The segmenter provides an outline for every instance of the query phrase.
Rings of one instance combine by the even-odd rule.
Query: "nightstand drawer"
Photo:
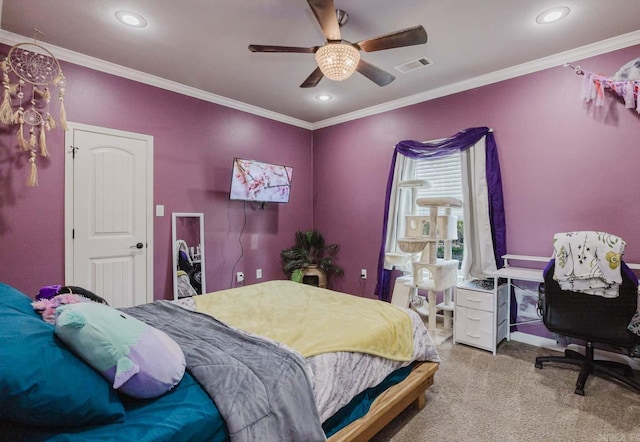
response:
[[[509,323],[506,319],[500,323],[499,324],[497,328],[497,335],[496,344],[500,343],[501,341],[507,337],[508,331],[508,327]]]
[[[508,309],[508,305],[505,301],[504,303],[498,305],[497,320],[497,324],[504,322],[502,321],[506,321],[509,313]]]
[[[456,288],[456,296],[455,301],[457,306],[465,307],[492,312],[494,309],[494,294],[491,292],[486,292]]]
[[[499,308],[508,301],[508,297],[509,293],[507,284],[501,284],[503,285],[499,285],[497,292],[497,298],[498,296],[497,304]]]
[[[456,318],[454,323],[455,331],[455,338],[456,342],[466,343],[474,346],[488,349],[492,348],[493,333],[496,327],[493,314],[492,312],[463,307],[456,305]]]

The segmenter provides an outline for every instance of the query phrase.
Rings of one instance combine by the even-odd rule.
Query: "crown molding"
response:
[[[58,59],[92,69],[195,98],[309,130],[315,130],[374,115],[446,96],[554,67],[635,45],[640,43],[640,30],[532,61],[417,94],[320,121],[312,123],[205,91],[89,56],[48,44],[47,49]],[[0,29],[0,42],[11,46],[25,41],[25,37]]]
[[[323,128],[412,105],[506,80],[576,61],[635,45],[640,43],[640,30],[629,33],[591,44],[511,67],[428,91],[388,102],[317,122],[312,125],[312,130]]]
[[[46,48],[58,59],[92,69],[181,94],[202,100],[281,122],[306,129],[312,129],[312,123],[294,118],[222,96],[211,93],[192,87],[119,65],[46,43]],[[0,42],[11,46],[25,41],[25,37],[0,29]]]

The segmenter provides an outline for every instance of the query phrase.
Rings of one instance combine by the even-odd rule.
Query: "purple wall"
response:
[[[507,222],[508,253],[550,256],[552,234],[570,230],[606,230],[627,240],[626,261],[640,263],[640,229],[635,228],[639,212],[633,196],[640,183],[637,138],[640,128],[640,117],[612,98],[606,118],[589,113],[579,98],[582,79],[566,68],[555,68],[313,132],[63,62],[68,82],[66,105],[69,121],[152,135],[154,139],[154,204],[165,204],[165,217],[154,217],[154,277],[155,299],[171,297],[171,212],[204,212],[208,291],[231,287],[233,270],[245,272],[247,283],[255,283],[255,268],[263,268],[264,280],[283,278],[279,262],[279,250],[292,244],[295,230],[313,226],[319,228],[329,242],[341,244],[339,263],[345,268],[345,277],[335,280],[333,288],[364,296],[373,296],[385,189],[393,146],[402,139],[427,140],[449,136],[469,126],[491,126],[495,131],[502,169]],[[14,138],[5,128],[0,134],[0,280],[32,295],[43,285],[61,283],[64,278],[64,180],[63,135],[60,130],[49,132],[50,159],[39,159],[40,188],[26,188],[26,158],[17,151]],[[242,235],[242,258],[239,239],[244,221],[244,203],[227,200],[233,156],[294,166],[291,202],[283,205],[246,205],[246,226]],[[638,54],[639,46],[580,61],[584,69],[609,75]],[[367,268],[370,279],[360,280],[360,268]]]
[[[640,133],[640,116],[612,97],[596,116],[583,105],[580,96],[583,77],[566,68],[558,67],[377,115],[314,131],[314,223],[330,241],[341,244],[339,262],[345,267],[345,276],[333,287],[351,293],[372,296],[375,288],[378,251],[380,247],[384,197],[393,148],[398,141],[405,139],[428,140],[446,137],[468,127],[487,126],[494,128],[501,164],[507,227],[507,252],[514,254],[550,256],[552,252],[552,235],[557,232],[577,230],[601,230],[618,235],[627,241],[625,261],[640,263],[640,230],[637,226],[640,209],[635,197],[640,186],[640,147],[637,140]],[[640,45],[577,62],[584,70],[611,75],[622,65],[639,55]],[[369,279],[363,282],[359,277],[361,267],[368,269]]]
[[[313,226],[311,131],[70,64],[62,63],[68,84],[65,105],[69,121],[150,135],[154,136],[154,204],[165,205],[165,217],[154,217],[154,299],[172,298],[171,261],[171,212],[204,212],[207,276],[208,291],[230,288],[232,282],[232,269],[237,261],[236,271],[245,271],[246,283],[255,283],[255,268],[263,268],[263,280],[285,278],[280,268],[279,251],[292,243],[296,229]],[[48,141],[50,159],[38,159],[40,187],[25,188],[27,172],[25,158],[17,149],[12,127],[10,135],[5,128],[0,134],[0,243],[2,247],[0,258],[0,281],[7,283],[30,295],[35,295],[40,286],[64,282],[64,175],[63,134],[61,130],[51,131]],[[267,204],[263,210],[255,203],[246,203],[246,226],[242,235],[242,258],[239,239],[245,216],[245,203],[228,199],[232,164],[234,156],[294,166],[291,196],[289,204]]]

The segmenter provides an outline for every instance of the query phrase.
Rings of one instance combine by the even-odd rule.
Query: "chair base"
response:
[[[580,367],[580,373],[576,385],[575,393],[582,396],[585,394],[584,389],[586,381],[590,374],[599,374],[608,376],[632,388],[640,393],[640,382],[635,381],[633,371],[629,365],[619,362],[594,359],[594,350],[592,342],[587,342],[585,349],[585,356],[572,350],[565,350],[565,356],[545,356],[537,357],[535,363],[535,367],[541,369],[546,362],[571,364]]]

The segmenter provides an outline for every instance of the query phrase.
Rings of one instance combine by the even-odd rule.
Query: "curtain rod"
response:
[[[577,75],[583,75],[584,73],[584,72],[578,64],[578,66],[574,66],[569,63],[565,63],[564,62],[563,67],[568,67],[574,70]]]

